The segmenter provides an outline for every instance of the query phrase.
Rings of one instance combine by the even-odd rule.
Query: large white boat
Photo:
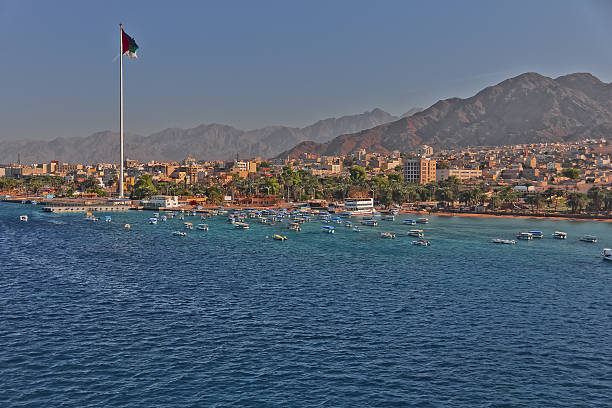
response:
[[[533,234],[529,232],[519,232],[521,233],[517,234],[516,238],[522,240],[532,240],[533,238]]]
[[[249,229],[249,224],[242,222],[235,222],[234,225],[235,228],[238,229]]]
[[[567,234],[566,232],[556,231],[551,236],[555,239],[565,239],[567,238]]]
[[[371,214],[374,212],[373,198],[361,197],[363,198],[346,198],[344,201],[344,206],[346,211],[352,215],[356,215]]]
[[[612,261],[612,249],[608,248],[604,248],[602,251],[601,255],[604,260]]]

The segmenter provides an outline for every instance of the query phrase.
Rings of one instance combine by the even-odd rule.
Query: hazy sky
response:
[[[521,1],[356,1],[126,1],[54,1],[0,0],[0,139],[44,138],[86,136],[98,130],[118,130],[118,65],[120,21],[139,46],[139,60],[124,59],[126,131],[145,135],[169,127],[192,127],[202,123],[226,123],[245,129],[274,124],[303,126],[322,118],[362,112],[377,107],[397,115],[415,106],[427,107],[439,99],[456,96],[466,98],[484,87],[526,71],[536,71],[551,77],[573,72],[591,72],[604,81],[612,82],[612,7],[609,2],[581,0]]]

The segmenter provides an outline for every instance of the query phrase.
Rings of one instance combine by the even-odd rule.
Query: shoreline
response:
[[[602,218],[579,215],[573,216],[571,214],[555,215],[542,215],[535,214],[531,215],[527,214],[507,214],[485,213],[461,212],[451,212],[435,211],[431,212],[425,211],[400,211],[400,213],[417,214],[436,215],[448,217],[452,217],[456,216],[461,217],[484,218],[521,218],[525,219],[527,218],[543,220],[560,220],[585,221],[612,222],[612,218]]]

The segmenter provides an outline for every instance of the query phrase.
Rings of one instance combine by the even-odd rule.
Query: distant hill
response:
[[[553,79],[536,73],[526,73],[484,89],[468,99],[452,98],[439,101],[429,108],[392,122],[354,133],[339,136],[327,142],[306,141],[279,155],[295,157],[305,152],[332,155],[345,154],[364,147],[368,152],[412,151],[417,145],[425,143],[438,148],[469,146],[573,141],[588,138],[609,137],[612,133],[612,85],[604,83],[589,73],[576,73]]]
[[[228,159],[235,157],[237,153],[242,157],[272,157],[306,140],[326,142],[341,134],[351,133],[370,128],[399,119],[378,108],[361,114],[325,119],[303,128],[280,126],[272,126],[256,130],[244,131],[227,125],[215,124],[201,125],[192,129],[169,128],[147,137],[128,133],[125,138],[126,157],[142,161],[151,160],[181,160],[188,156],[203,160]],[[117,162],[119,158],[119,136],[117,132],[103,131],[86,137],[58,138],[48,141],[38,140],[0,141],[0,163],[16,162],[19,154],[23,163],[47,162],[53,160],[85,163],[108,162]]]

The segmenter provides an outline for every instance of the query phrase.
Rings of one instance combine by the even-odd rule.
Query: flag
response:
[[[133,58],[137,58],[136,52],[139,47],[138,46],[134,40],[122,30],[121,29],[122,35],[122,55],[126,55],[129,57]]]

